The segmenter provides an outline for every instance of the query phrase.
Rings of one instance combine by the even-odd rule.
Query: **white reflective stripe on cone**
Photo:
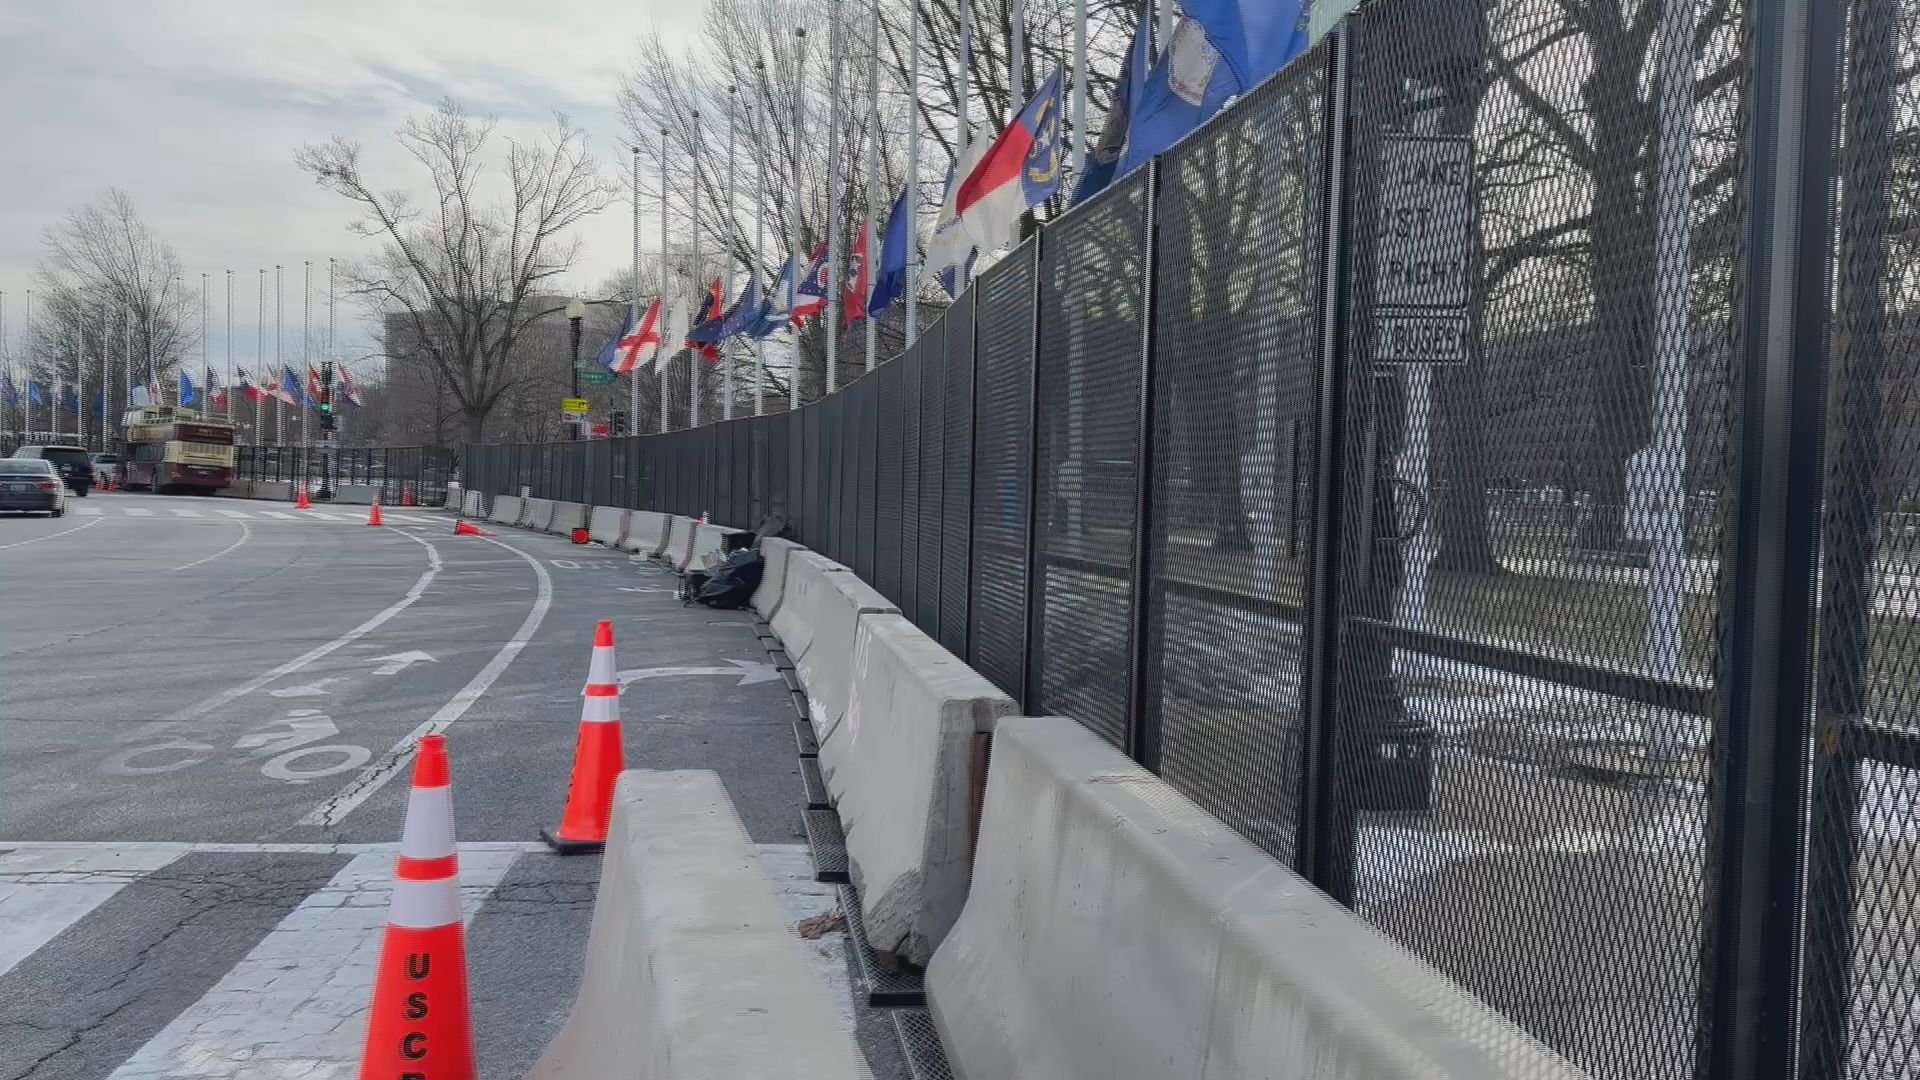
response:
[[[593,649],[587,681],[589,685],[615,684],[618,680],[617,667],[614,647],[597,647]]]
[[[460,919],[459,891],[455,877],[429,881],[395,880],[388,921],[392,926],[416,929],[433,929],[457,923]]]
[[[604,697],[590,696],[584,698],[581,721],[585,723],[607,723],[619,721],[618,697]]]
[[[444,787],[411,788],[399,851],[400,855],[417,859],[437,859],[455,854],[451,789]]]

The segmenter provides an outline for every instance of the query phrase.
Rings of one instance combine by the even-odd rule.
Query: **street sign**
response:
[[[603,369],[585,370],[580,371],[580,379],[583,384],[603,386],[613,384],[617,377],[616,373]]]
[[[568,398],[561,401],[561,407],[563,415],[566,419],[573,420],[581,419],[590,411],[591,403],[586,399]]]
[[[606,423],[596,423],[591,426],[590,432],[592,437],[599,438],[609,437],[610,431],[610,425]]]
[[[1374,270],[1373,360],[1377,363],[1459,365],[1469,363],[1474,209],[1472,140],[1467,137],[1394,134],[1383,139],[1379,173],[1379,210],[1373,234]]]

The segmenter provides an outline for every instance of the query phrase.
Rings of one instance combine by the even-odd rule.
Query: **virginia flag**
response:
[[[906,293],[908,273],[908,250],[910,242],[912,182],[901,191],[889,215],[881,245],[877,275],[868,306],[868,313],[876,318]]]
[[[797,258],[791,256],[786,261],[778,277],[766,294],[766,299],[759,322],[747,331],[749,337],[763,339],[788,326],[792,318],[797,280],[800,270]]]
[[[1087,155],[1085,172],[1078,179],[1072,203],[1077,204],[1100,192],[1115,179],[1126,145],[1132,107],[1144,97],[1146,81],[1151,64],[1151,31],[1153,23],[1153,0],[1141,0],[1136,33],[1101,134]]]
[[[871,287],[869,263],[870,238],[872,231],[871,223],[863,221],[850,258],[848,284],[842,296],[842,312],[843,326],[851,324],[866,316]]]
[[[800,326],[805,320],[825,310],[828,305],[828,275],[827,264],[828,246],[824,242],[816,248],[805,274],[800,280],[790,318],[794,326]]]
[[[1062,109],[1062,76],[1055,70],[1012,123],[991,142],[955,192],[954,207],[957,218],[978,247],[989,252],[1017,239],[1019,220],[1028,209],[1055,194],[1061,186],[1063,169]]]
[[[1308,33],[1301,23],[1302,0],[1187,0],[1168,44],[1131,108],[1125,150],[1116,172],[1122,176],[1168,148],[1221,109],[1228,100],[1251,89],[1307,48]]]

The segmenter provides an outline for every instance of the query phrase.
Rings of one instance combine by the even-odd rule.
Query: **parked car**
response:
[[[82,447],[70,445],[43,444],[22,446],[11,456],[16,459],[37,459],[47,461],[52,464],[71,492],[84,498],[93,486],[93,468],[86,450]]]
[[[94,453],[91,457],[95,486],[107,487],[120,479],[122,472],[122,458],[116,453]]]
[[[67,492],[52,462],[42,459],[0,458],[0,511],[45,513],[53,517],[63,516],[67,506]]]

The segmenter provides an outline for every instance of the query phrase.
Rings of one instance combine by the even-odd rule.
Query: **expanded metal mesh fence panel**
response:
[[[1148,729],[1158,732],[1160,773],[1174,786],[1284,862],[1295,863],[1305,741],[1302,692],[1312,457],[1325,254],[1320,222],[1326,189],[1328,48],[1324,46],[1266,85],[1202,136],[1188,139],[1162,159],[1156,214],[1158,249],[1155,283],[1153,437],[1146,664]]]
[[[1902,1080],[1920,1077],[1920,831],[1920,557],[1920,442],[1915,436],[1920,417],[1920,276],[1909,223],[1920,204],[1910,149],[1920,138],[1920,98],[1911,64],[1920,43],[1920,2],[1858,2],[1851,9],[1839,158],[1836,312],[1829,364],[1826,505],[1823,534],[1807,892],[1803,1042],[1808,1080],[1850,1077]]]
[[[901,572],[902,563],[900,542],[903,528],[902,483],[902,465],[904,426],[902,414],[902,360],[895,360],[881,365],[867,379],[875,382],[875,433],[872,441],[874,457],[873,535],[871,561],[873,574],[870,580],[883,595],[902,606]]]
[[[898,482],[900,504],[901,528],[895,558],[898,562],[899,587],[894,599],[905,615],[920,625],[920,578],[918,560],[923,524],[937,529],[938,522],[923,522],[920,497],[921,413],[920,391],[924,349],[916,344],[887,365],[898,368],[897,409],[900,415],[899,468]],[[883,450],[882,464],[887,463]]]
[[[1128,743],[1138,479],[1143,394],[1148,172],[1141,169],[1049,229],[1042,247],[1034,477],[1033,626],[1030,641],[1034,713],[1069,715],[1123,749]]]
[[[846,390],[852,416],[848,427],[856,445],[850,458],[854,466],[854,498],[848,502],[854,511],[850,525],[854,533],[854,571],[866,581],[874,581],[876,548],[876,498],[878,486],[876,444],[879,422],[879,380],[877,374],[868,374]]]
[[[948,310],[941,321],[944,358],[943,373],[944,442],[941,485],[942,525],[940,568],[940,628],[937,636],[943,646],[958,656],[971,656],[970,640],[973,554],[973,499],[975,448],[975,330],[976,290],[969,290]]]
[[[1017,700],[1023,700],[1027,634],[1029,506],[1031,493],[1034,337],[1034,297],[1037,243],[1031,240],[983,274],[970,294],[978,304],[978,383],[972,525],[973,561],[969,661],[979,672]]]
[[[1352,19],[1351,205],[1352,297],[1348,313],[1342,650],[1333,731],[1328,882],[1361,914],[1593,1075],[1620,1079],[1692,1076],[1698,1035],[1715,660],[1719,639],[1719,528],[1728,507],[1729,396],[1744,39],[1737,5],[1678,4],[1634,18],[1589,19],[1569,8],[1484,4],[1483,10],[1384,0]]]
[[[922,332],[913,351],[914,368],[908,376],[912,394],[917,400],[914,461],[915,469],[905,480],[914,491],[913,510],[918,519],[915,548],[909,556],[915,577],[911,617],[928,636],[938,639],[941,632],[941,579],[943,563],[942,545],[945,533],[943,485],[945,454],[944,371],[943,322],[937,322]]]
[[[743,530],[756,528],[762,516],[757,507],[758,500],[755,478],[753,432],[753,420],[738,419],[727,425],[732,449],[732,463],[730,474],[731,491],[727,492],[731,515],[730,522]]]

